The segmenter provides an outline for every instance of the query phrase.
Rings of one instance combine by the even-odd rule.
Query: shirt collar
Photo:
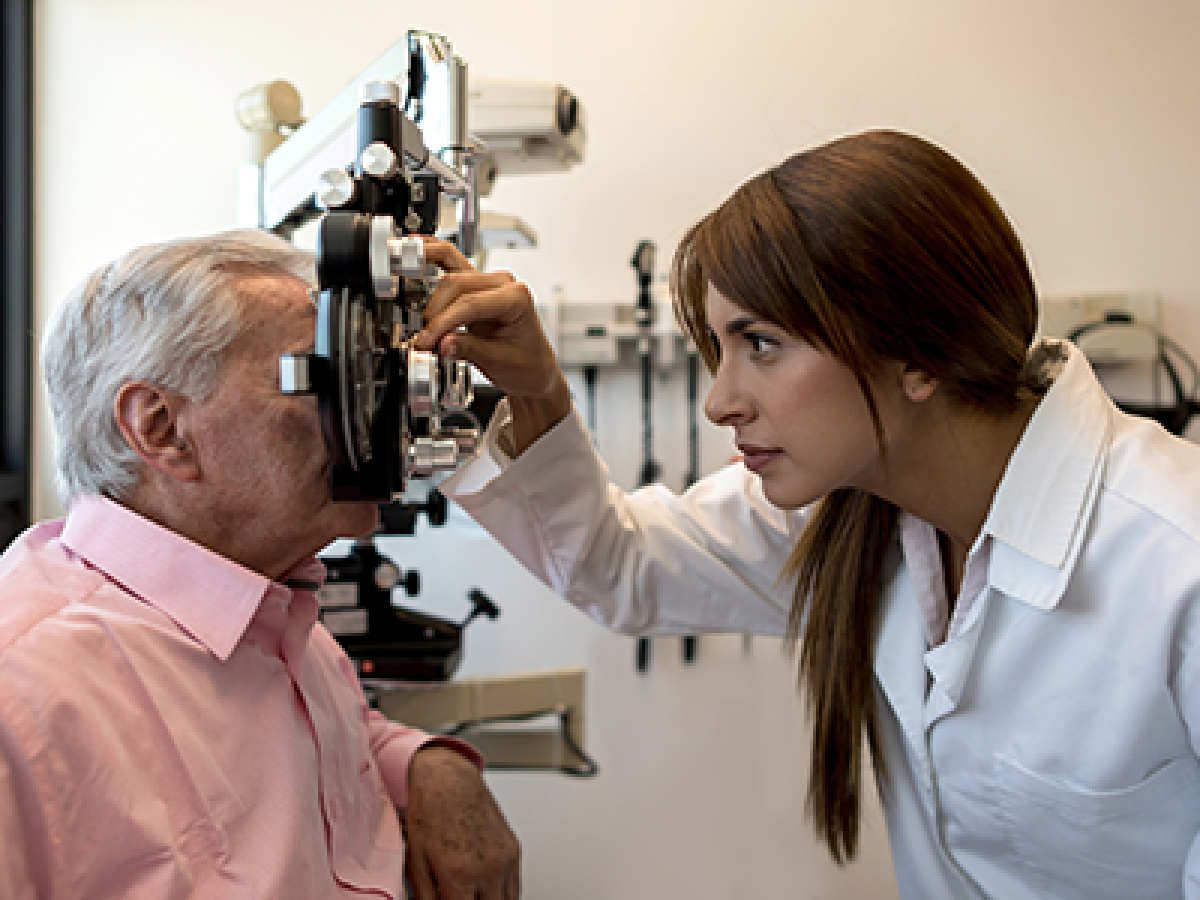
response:
[[[1065,590],[1098,494],[1113,427],[1113,406],[1081,351],[1062,341],[1067,354],[1065,365],[1038,405],[1008,463],[981,533],[995,538],[988,583],[1008,594],[1045,610],[1055,606]]]
[[[285,587],[141,516],[109,498],[88,495],[79,497],[72,505],[60,540],[64,545],[125,590],[164,613],[223,662],[237,646],[265,596],[275,590],[290,593]],[[324,566],[311,559],[288,574],[292,577],[318,585],[324,578]]]

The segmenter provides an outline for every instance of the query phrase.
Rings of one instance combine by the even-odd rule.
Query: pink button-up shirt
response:
[[[357,896],[402,897],[403,843],[396,810],[406,807],[408,763],[429,735],[387,721],[364,701],[353,666],[318,620],[314,591],[272,582],[105,499],[79,499],[66,521],[39,524],[17,539],[0,560],[0,898],[327,898]],[[314,560],[291,574],[295,581],[320,582],[325,570]]]

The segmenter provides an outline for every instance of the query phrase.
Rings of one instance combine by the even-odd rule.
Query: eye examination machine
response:
[[[425,262],[422,235],[440,235],[477,262],[489,248],[534,246],[534,232],[516,217],[481,213],[480,202],[501,174],[563,170],[583,159],[584,118],[577,98],[560,85],[490,81],[468,87],[466,65],[442,36],[412,30],[316,116],[304,121],[298,94],[285,81],[259,86],[238,98],[237,116],[252,138],[252,161],[241,175],[239,217],[243,225],[267,228],[292,240],[315,223],[318,322],[313,353],[288,355],[281,363],[284,392],[317,394],[330,459],[334,499],[399,501],[409,479],[452,470],[474,452],[480,425],[472,407],[473,387],[468,365],[409,347],[440,272]],[[490,409],[495,397],[480,401]]]
[[[426,263],[421,235],[436,234],[444,206],[458,205],[445,218],[458,226],[451,236],[467,256],[476,252],[478,229],[478,149],[467,144],[465,66],[438,36],[413,33],[404,44],[406,86],[373,73],[352,87],[359,100],[348,121],[306,123],[264,158],[255,205],[276,232],[288,237],[315,223],[316,327],[313,352],[284,355],[279,378],[285,394],[316,394],[335,500],[387,503],[387,530],[412,534],[416,512],[424,511],[435,525],[445,520],[444,503],[435,492],[426,505],[401,504],[409,479],[453,470],[475,450],[480,424],[472,410],[473,384],[468,364],[411,348],[411,339],[421,328],[423,311],[438,281],[438,269]],[[412,595],[419,590],[419,573],[403,574],[368,541],[362,541],[346,557],[327,559],[331,579],[322,593],[322,617],[365,675],[418,681],[449,678],[460,659],[462,626],[391,607],[391,589],[403,585]],[[254,111],[253,95],[243,95],[239,108],[243,126],[272,117]],[[443,157],[430,150],[418,123],[428,118],[427,129],[441,135]],[[285,85],[277,83],[257,92],[269,101],[293,100]],[[304,190],[295,191],[311,173],[314,163],[329,164]],[[297,95],[280,118],[299,120]],[[476,608],[494,617],[496,609],[481,593]],[[268,181],[281,165],[290,171],[277,182]]]
[[[379,502],[382,525],[376,536],[414,536],[419,515],[436,528],[447,520],[447,502],[433,486],[423,501],[411,500],[414,484],[454,470],[473,453],[500,394],[488,384],[475,385],[469,364],[411,347],[441,271],[425,259],[423,234],[448,239],[481,268],[488,249],[534,247],[536,234],[519,218],[479,209],[501,175],[564,171],[583,159],[584,113],[576,97],[560,85],[514,82],[467,83],[467,66],[442,36],[411,30],[317,114],[305,120],[299,93],[282,80],[255,87],[237,98],[237,117],[250,136],[250,159],[239,175],[239,220],[314,249],[316,324],[312,351],[283,355],[279,383],[286,394],[316,396],[335,500]],[[469,590],[470,611],[460,623],[404,607],[393,600],[400,589],[412,598],[422,589],[418,570],[404,570],[381,551],[374,537],[357,541],[344,555],[321,554],[329,575],[320,592],[321,620],[343,646],[380,708],[406,703],[396,716],[427,727],[452,720],[457,734],[470,722],[558,712],[559,737],[586,772],[594,769],[581,751],[582,672],[469,685],[469,708],[457,704],[450,681],[462,659],[464,628],[478,616],[496,619],[500,610],[481,589]],[[388,689],[397,684],[444,685],[444,703],[427,689],[418,693],[428,712],[412,709],[411,694]],[[526,764],[540,755],[519,749],[508,754]],[[503,766],[505,753],[494,749],[488,759]],[[572,762],[552,767],[579,775]]]

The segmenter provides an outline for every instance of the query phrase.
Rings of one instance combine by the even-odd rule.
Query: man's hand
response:
[[[419,749],[410,763],[408,807],[404,819],[407,846],[406,875],[416,900],[518,900],[520,889],[519,870],[520,846],[474,763],[449,747],[434,745]]]

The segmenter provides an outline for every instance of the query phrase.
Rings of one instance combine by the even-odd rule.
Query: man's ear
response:
[[[923,371],[910,367],[906,367],[902,375],[904,393],[911,402],[922,403],[928,400],[934,393],[939,385],[939,381]]]
[[[114,414],[119,430],[129,446],[148,467],[172,478],[189,482],[199,480],[200,468],[192,445],[180,428],[180,413],[187,400],[177,392],[142,381],[129,381],[121,387],[114,402]]]

